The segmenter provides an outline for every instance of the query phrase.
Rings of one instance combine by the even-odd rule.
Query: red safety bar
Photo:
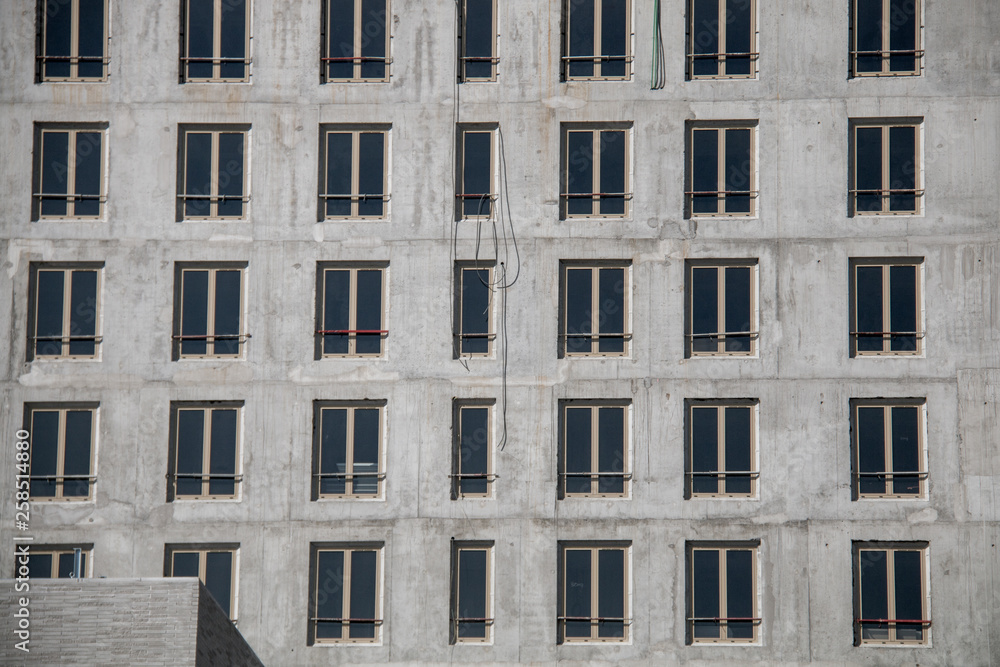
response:
[[[317,330],[315,334],[388,334],[389,330]]]

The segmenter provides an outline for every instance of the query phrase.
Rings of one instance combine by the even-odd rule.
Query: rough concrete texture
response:
[[[636,75],[628,82],[559,82],[561,1],[500,1],[498,82],[455,85],[455,3],[392,0],[392,81],[384,84],[318,84],[319,2],[255,0],[250,84],[178,84],[178,2],[111,2],[110,78],[102,84],[33,84],[34,0],[0,2],[0,156],[0,242],[3,330],[0,434],[11,442],[27,401],[100,401],[96,494],[93,502],[33,504],[31,526],[36,544],[93,543],[93,576],[148,577],[162,574],[165,543],[239,543],[239,630],[268,665],[489,663],[816,664],[1000,665],[1000,462],[996,388],[1000,367],[1000,4],[992,0],[924,1],[926,68],[919,77],[848,79],[848,0],[759,1],[759,78],[752,81],[684,81],[684,0],[661,1],[667,85],[649,90],[653,0],[631,3]],[[499,122],[522,273],[508,298],[507,446],[495,452],[496,498],[453,502],[449,492],[452,399],[501,397],[500,359],[451,359],[452,261],[475,256],[476,224],[454,222],[454,123]],[[922,648],[853,646],[852,540],[927,541],[932,640]],[[685,542],[760,539],[761,642],[756,646],[685,646]],[[849,400],[866,397],[926,397],[929,494],[922,500],[852,501]],[[384,541],[384,636],[377,646],[307,646],[310,543]],[[107,120],[109,149],[107,220],[99,222],[30,222],[33,122]],[[557,645],[557,569],[560,540],[631,540],[631,641],[624,645]],[[684,500],[684,400],[711,397],[759,398],[759,497],[751,500]],[[564,398],[631,398],[634,480],[629,500],[557,499],[557,402]],[[849,258],[885,256],[923,257],[926,352],[917,358],[849,358]],[[240,501],[165,502],[170,402],[190,400],[244,400]],[[386,495],[381,501],[310,501],[314,399],[386,399]],[[684,262],[691,258],[758,258],[760,354],[742,359],[684,359]],[[29,262],[104,261],[101,361],[26,361]],[[170,361],[175,261],[247,261],[246,357],[237,361]],[[891,217],[848,217],[848,121],[868,117],[922,117],[923,213]],[[560,359],[557,354],[559,262],[570,258],[631,261],[632,350],[628,358]],[[245,222],[175,222],[178,123],[250,123],[250,208]],[[758,213],[752,219],[684,219],[685,121],[757,119]],[[390,215],[386,221],[316,222],[318,127],[332,122],[390,122]],[[559,220],[560,123],[578,121],[631,121],[632,214],[625,220]],[[387,349],[383,358],[314,360],[316,262],[388,261]],[[495,640],[491,646],[449,646],[449,539],[496,540]],[[3,501],[0,572],[13,572],[13,501]],[[0,456],[0,498],[13,498],[14,457]]]

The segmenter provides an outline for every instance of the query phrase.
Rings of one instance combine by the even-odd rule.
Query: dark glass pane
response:
[[[464,195],[481,195],[477,197],[464,197],[463,202],[463,214],[467,216],[481,215],[486,216],[490,215],[492,203],[488,195],[492,193],[492,169],[491,158],[492,136],[491,132],[464,132],[462,136],[464,140],[463,167],[463,182],[462,187]]]
[[[79,0],[79,20],[78,55],[82,58],[102,58],[104,54],[105,31],[104,0]],[[78,76],[89,78],[102,78],[104,71],[104,66],[100,59],[79,62]]]
[[[353,78],[354,65],[350,58],[355,57],[354,46],[354,6],[355,0],[326,0],[328,9],[328,43],[326,57],[338,59],[327,63],[327,76],[331,79],[346,79]]]
[[[751,442],[751,423],[752,408],[746,407],[726,407],[725,412],[725,470],[745,472],[754,470]],[[734,494],[750,494],[752,489],[752,479],[750,475],[726,476],[725,481],[725,488],[727,493]]]
[[[208,292],[208,270],[185,270],[182,274],[183,292],[182,297],[181,336],[207,336]],[[181,341],[181,354],[199,355],[206,354],[207,344],[205,338],[196,338]]]
[[[199,577],[200,561],[200,554],[195,552],[176,552],[172,554],[173,560],[172,572],[171,576],[176,577]]]
[[[594,190],[594,170],[593,133],[589,131],[572,131],[567,133],[567,193],[571,195],[577,194],[586,196],[570,196],[567,201],[567,213],[571,215],[588,215],[593,213],[593,205],[591,195]]]
[[[917,473],[920,469],[920,450],[918,424],[919,408],[915,406],[909,407],[896,406],[891,408],[892,468],[894,473],[893,482],[893,492],[897,494],[919,494],[919,477],[915,475],[910,476],[900,475],[900,473],[911,472]]]
[[[752,273],[750,267],[726,267],[725,272],[725,330],[727,334],[725,345],[726,351],[749,352],[751,348],[751,335],[730,336],[729,333],[738,333],[751,332],[752,328],[751,293],[751,277]]]
[[[882,14],[883,0],[856,0],[857,6],[857,14],[854,29],[856,37],[856,50],[860,52],[857,56],[856,72],[880,72],[882,68],[882,57],[878,52],[882,50]]]
[[[209,483],[209,494],[214,495],[235,495],[236,485],[234,475],[236,471],[237,423],[238,412],[236,409],[217,409],[212,412],[211,425],[211,439],[209,469],[209,473],[213,475],[228,475],[229,477],[211,479]]]
[[[625,473],[625,454],[624,431],[625,407],[600,407],[598,411],[598,472],[605,473]],[[598,479],[598,489],[600,493],[624,493],[625,477],[604,475]]]
[[[731,619],[752,619],[754,615],[753,562],[753,552],[749,550],[728,550],[726,556],[727,580],[727,603],[726,616]],[[730,620],[727,625],[728,632],[727,636],[731,639],[753,639],[754,620],[740,621]]]
[[[883,190],[882,175],[882,128],[874,127],[863,127],[856,130],[855,179],[856,183],[855,188],[860,191],[869,191],[856,193],[856,211],[882,211],[882,196],[878,191]]]
[[[324,313],[323,330],[342,332],[333,334],[329,333],[324,334],[323,340],[324,346],[323,350],[324,354],[347,354],[349,350],[349,336],[347,331],[350,327],[350,270],[325,270],[324,275]]]
[[[59,413],[55,411],[32,411],[30,466],[30,477],[51,476],[47,479],[31,479],[29,495],[32,497],[55,497],[57,489],[56,480],[51,477],[57,474],[57,454],[59,430]]]
[[[68,180],[69,165],[68,160],[69,132],[43,132],[42,139],[41,193],[45,195],[63,195],[69,193]],[[65,198],[55,197],[44,197],[41,201],[41,215],[46,216],[65,216],[67,212],[67,202]]]
[[[895,190],[914,190],[916,186],[916,167],[915,156],[916,126],[894,126],[889,128],[889,188]],[[901,192],[890,195],[890,211],[916,211],[916,193]]]
[[[471,474],[487,475],[488,471],[489,455],[489,409],[485,407],[463,407],[460,411],[460,459],[459,472],[464,475]],[[484,494],[488,492],[488,482],[486,478],[460,478],[459,483],[460,492],[464,494]]]
[[[358,333],[356,339],[356,350],[358,354],[379,354],[382,350],[382,334],[377,333],[383,329],[382,318],[383,313],[382,294],[382,270],[378,269],[357,270],[357,282],[358,286],[356,326],[359,331],[365,333]]]
[[[45,55],[65,58],[71,55],[71,36],[72,6],[68,3],[53,3],[45,2]],[[62,78],[69,77],[71,73],[71,65],[68,59],[46,61],[45,70],[45,76],[52,78]]]
[[[885,473],[884,407],[859,407],[857,413],[859,472],[859,491],[863,494],[884,494],[886,489],[886,478],[880,475],[867,475],[863,473]]]
[[[385,193],[384,184],[384,146],[385,134],[381,132],[366,132],[359,135],[359,195],[369,195],[360,199],[358,203],[358,215],[363,216],[382,216],[384,212],[384,203],[382,197]]]
[[[73,578],[75,573],[75,553],[71,552],[58,554],[58,565],[57,578]],[[85,566],[85,555],[81,552],[81,557],[80,574],[81,578],[86,571]]]
[[[593,273],[591,269],[566,269],[566,288],[567,292],[566,317],[565,323],[567,336],[565,343],[567,352],[572,353],[591,352],[591,338],[577,334],[592,334],[592,319]]]
[[[458,552],[458,618],[463,619],[484,619],[488,616],[487,599],[487,549],[463,549]],[[458,636],[468,638],[485,638],[487,627],[485,620],[458,622]]]
[[[720,196],[716,191],[720,189],[720,185],[718,177],[718,152],[719,130],[696,130],[692,132],[693,163],[692,168],[692,191],[699,194],[692,195],[692,213],[713,213],[718,212],[718,204]]]
[[[692,322],[692,350],[696,352],[714,352],[718,350],[718,339],[715,335],[707,336],[700,334],[715,334],[719,332],[718,311],[719,304],[718,269],[713,267],[696,267],[691,270],[692,287],[692,310],[691,314]]]
[[[595,0],[575,0],[569,5],[568,30],[568,56],[593,56],[595,52]],[[594,77],[594,63],[590,60],[569,60],[568,77]]]
[[[204,410],[178,410],[176,481],[176,492],[177,496],[192,495],[201,495],[203,487],[200,475],[203,473],[204,447],[204,422],[205,414]]]
[[[36,335],[35,351],[36,355],[58,355],[62,353],[62,344],[59,339],[63,336],[64,284],[64,271],[39,271],[37,275],[37,290],[38,288],[35,337]],[[43,340],[43,338],[55,338],[55,340]]]
[[[719,5],[718,0],[693,0],[692,4],[691,53],[696,54],[705,54],[705,57],[697,57],[693,59],[692,72],[694,76],[714,76],[718,74],[718,59],[715,55],[720,51],[719,36]]]
[[[210,201],[207,197],[212,195],[211,168],[212,134],[203,132],[188,132],[185,136],[186,149],[185,160],[185,184],[183,194],[193,198],[185,199],[185,217],[202,217],[210,214]]]
[[[214,316],[215,354],[222,355],[237,355],[240,351],[239,334],[240,330],[241,292],[241,272],[237,270],[218,270],[215,275],[215,311]],[[227,337],[220,340],[221,335]]]
[[[187,0],[188,4],[187,56],[197,60],[188,62],[187,76],[192,79],[203,78],[211,78],[213,74],[214,42],[214,0]]]
[[[693,580],[692,605],[693,616],[698,619],[717,619],[720,615],[719,551],[715,550],[693,550],[692,555],[692,576]],[[720,623],[715,620],[698,620],[693,622],[693,638],[718,638],[720,634]]]
[[[101,144],[102,136],[100,132],[77,132],[76,137],[76,167],[74,191],[77,195],[88,195],[83,199],[77,199],[75,203],[75,216],[97,216],[100,212],[100,202],[98,198],[101,191],[101,180],[102,158]]]
[[[353,473],[369,473],[354,479],[354,494],[376,495],[378,491],[379,449],[380,433],[379,425],[380,410],[376,408],[367,408],[354,410]]]
[[[883,325],[883,288],[882,283],[883,271],[881,266],[859,266],[856,270],[856,304],[857,347],[858,351],[881,351],[883,347],[882,339]]]
[[[727,0],[726,53],[747,54],[751,52],[753,27],[753,4],[751,0]],[[725,66],[727,75],[749,75],[751,71],[751,57],[747,55],[740,55],[736,56],[727,56]]]
[[[893,51],[903,51],[903,53],[889,55],[889,70],[895,72],[906,72],[916,70],[916,36],[918,28],[917,11],[918,3],[913,0],[889,0],[890,4],[889,48]]]
[[[377,559],[377,551],[353,551],[351,557],[350,608],[351,619],[376,621]],[[349,638],[373,638],[376,634],[376,625],[372,622],[352,622],[349,627]]]
[[[461,321],[460,334],[485,334],[489,332],[489,326],[490,314],[489,309],[491,293],[489,288],[490,274],[489,270],[475,269],[461,269]],[[484,354],[489,351],[489,339],[483,335],[469,338],[461,337],[461,353]]]
[[[52,564],[53,554],[29,554],[28,559],[29,579],[45,579],[52,578]]]
[[[342,475],[347,474],[347,409],[322,409],[321,414],[322,426],[320,449],[320,473]],[[330,494],[341,495],[346,493],[346,478],[342,476],[320,477],[319,488],[322,495]]]
[[[599,339],[599,351],[605,353],[622,353],[626,345],[624,336],[626,315],[624,301],[625,268],[601,268],[599,272],[599,292],[598,297],[599,311],[598,320],[599,334],[622,334],[622,337],[603,337]]]
[[[387,66],[384,60],[386,56],[386,0],[361,0],[362,4],[361,13],[362,27],[361,46],[361,56],[366,59],[361,62],[361,77],[367,79],[382,79],[386,77],[386,70]]]
[[[692,479],[692,493],[717,493],[719,489],[719,480],[715,473],[719,470],[718,451],[718,408],[712,407],[697,407],[691,409],[691,435],[692,445],[691,460],[693,473],[714,473],[710,475],[704,474],[693,474]]]
[[[751,179],[752,175],[751,152],[751,129],[727,129],[725,133],[725,189],[729,192],[748,193],[746,194],[725,194],[725,209],[727,213],[742,213],[749,214],[751,210]]]
[[[861,596],[860,613],[862,619],[888,619],[888,585],[887,552],[883,550],[864,550],[859,553],[860,567],[860,592]],[[888,639],[888,631],[886,623],[862,623],[862,637],[866,639]]]
[[[352,135],[348,133],[327,133],[327,166],[325,195],[352,195],[351,181],[353,161]],[[349,216],[351,212],[351,200],[349,196],[326,199],[326,216]]]
[[[600,196],[600,214],[605,215],[623,215],[625,211],[625,195],[615,193],[625,193],[626,165],[626,131],[600,131],[600,192],[608,194]]]
[[[78,270],[72,272],[71,278],[70,313],[70,337],[92,336],[96,335],[97,301],[97,271],[91,271]],[[71,355],[91,356],[95,354],[96,340],[70,340],[69,349]]]
[[[89,476],[91,471],[92,424],[93,412],[89,410],[72,410],[67,412],[66,419],[64,475],[69,476]],[[63,495],[67,497],[85,497],[89,495],[90,483],[88,479],[66,479],[63,484]]]
[[[208,552],[206,556],[206,579],[204,583],[209,592],[218,603],[228,617],[232,617],[231,601],[233,554],[226,552]]]
[[[341,619],[345,616],[343,612],[344,594],[344,551],[320,551],[317,555],[317,588],[314,592],[315,598],[316,618],[325,619]],[[343,624],[339,621],[316,621],[316,639],[341,639]]]
[[[246,56],[246,41],[247,5],[246,0],[225,0],[221,5],[220,55],[223,59],[234,58],[243,60]],[[222,62],[220,68],[221,78],[243,79],[246,75],[246,64],[242,62]]]
[[[576,637],[591,637],[590,620],[579,620],[591,618],[591,552],[587,550],[577,550],[569,549],[564,552],[565,564],[565,606],[564,615],[569,619],[579,619],[565,621],[565,636],[569,638]]]
[[[606,59],[601,62],[601,77],[625,77],[627,72],[627,64],[624,57],[628,52],[627,42],[629,38],[627,9],[628,5],[627,0],[603,0],[601,15],[601,48],[600,55],[616,57],[612,59]]]
[[[576,408],[566,407],[565,412],[565,470],[567,474],[565,481],[566,493],[590,493],[592,487],[590,478],[592,458],[592,437],[591,408]],[[571,473],[589,473],[584,475],[575,475]]]
[[[625,553],[623,549],[603,549],[598,552],[598,616],[604,619],[598,622],[598,637],[624,637],[625,619],[625,597],[624,564]]]
[[[245,133],[241,132],[224,132],[219,135],[218,184],[218,195],[225,198],[220,200],[218,204],[218,216],[223,217],[239,217],[243,216],[244,174]]]
[[[921,565],[922,553],[918,551],[895,551],[894,556],[894,577],[895,609],[894,618],[902,620],[922,620],[923,598],[921,575]],[[918,624],[896,624],[896,640],[920,640],[923,636],[922,626]]]
[[[493,54],[494,43],[493,12],[493,0],[465,0],[465,30],[463,36],[464,55],[468,57],[481,58],[491,58]],[[465,61],[465,78],[492,78],[493,64],[488,61]]]
[[[889,270],[890,292],[890,330],[900,334],[892,334],[890,346],[891,351],[915,351],[917,344],[917,336],[913,334],[917,329],[916,266],[891,266]]]

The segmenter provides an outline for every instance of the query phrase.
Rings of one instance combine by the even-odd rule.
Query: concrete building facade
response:
[[[333,9],[319,1],[248,0],[243,82],[191,71],[189,5],[107,0],[106,77],[96,81],[50,81],[39,59],[38,21],[77,0],[0,2],[0,155],[0,257],[2,430],[9,452],[0,457],[0,574],[17,573],[13,538],[29,536],[36,551],[84,547],[91,577],[158,577],[169,573],[174,551],[233,552],[232,618],[258,657],[267,665],[492,663],[847,664],[993,665],[1000,662],[1000,471],[996,388],[1000,373],[1000,5],[990,0],[907,0],[918,25],[915,72],[858,72],[855,2],[807,0],[747,3],[752,9],[753,77],[700,77],[686,54],[700,33],[685,0],[624,3],[626,58],[595,80],[572,72],[571,23],[593,1],[497,1],[495,81],[459,81],[459,17],[472,3],[390,0],[383,24],[360,22],[345,56],[327,46]],[[28,530],[15,528],[16,440],[38,410],[67,421],[73,409],[91,418],[90,465],[82,474],[86,492],[51,491],[32,498]],[[315,624],[331,623],[316,592],[325,553],[354,554],[376,552],[374,589],[377,642],[323,641]],[[230,408],[236,416],[233,491],[177,492],[179,411]],[[340,487],[322,487],[323,408],[358,422],[360,409],[377,411],[375,473],[375,493]],[[79,169],[89,135],[101,135],[97,214],[44,215],[45,132],[68,136]],[[456,354],[456,263],[495,258],[487,355]],[[489,548],[489,642],[455,641],[455,552],[463,542]],[[699,551],[750,553],[749,614],[725,611],[726,598],[702,616],[694,574]],[[747,469],[724,468],[725,438],[713,466],[701,469],[692,436],[697,408],[747,408]],[[73,291],[75,270],[96,272],[90,329],[74,330],[76,309],[57,319],[59,352],[39,352],[41,272]],[[492,131],[488,217],[456,215],[458,127]],[[488,494],[454,498],[463,454],[456,401],[490,407]],[[218,319],[195,334],[183,324],[185,270],[206,272],[214,299],[224,270],[238,273],[235,334]],[[915,467],[900,460],[870,470],[858,455],[863,407],[881,409],[887,442],[896,442],[887,414],[912,407]],[[349,137],[357,158],[365,131],[383,141],[383,192],[361,190],[358,166],[346,196],[326,176],[332,133]],[[596,435],[594,467],[573,468],[571,410],[589,410],[594,434],[619,417],[616,461],[605,467]],[[346,325],[324,320],[326,271],[380,270],[380,291],[353,292]],[[864,617],[861,566],[866,550],[893,561],[879,614]],[[323,63],[384,63],[364,50],[387,31],[387,81],[337,81]],[[592,550],[592,609],[575,613],[567,599],[569,554]],[[872,277],[858,267],[879,268],[885,334],[871,326],[859,297]],[[593,328],[576,348],[573,297],[587,268]],[[186,187],[199,132],[214,143],[211,182]],[[718,329],[703,329],[698,269],[715,269]],[[701,493],[694,477],[743,472],[751,493]],[[706,158],[698,131],[712,132],[722,173],[714,188],[700,183]],[[881,180],[871,187],[863,128],[882,132]],[[863,479],[890,480],[894,463],[917,487],[874,494]],[[187,354],[188,335],[216,336],[235,353]],[[322,347],[338,337],[379,342],[371,354]],[[234,169],[219,168],[226,133],[241,136]],[[204,194],[212,206],[238,206],[235,217],[185,208]],[[888,616],[907,595],[919,600],[921,618]],[[381,298],[381,320],[362,324],[359,304]],[[752,627],[749,641],[728,641],[725,625]],[[568,474],[593,481],[595,493],[573,493]],[[726,319],[744,296],[749,322],[729,324]],[[594,641],[568,636],[584,616]],[[352,202],[346,215],[328,215],[327,201]],[[721,642],[703,642],[697,628],[722,629]],[[915,554],[919,575],[903,575],[905,553]],[[724,206],[712,216],[699,208],[706,197]],[[366,219],[358,207],[377,200],[381,211]],[[609,572],[622,578],[601,603]],[[94,347],[71,355],[74,335]],[[746,160],[729,164],[747,136]],[[654,61],[663,86],[649,85]]]

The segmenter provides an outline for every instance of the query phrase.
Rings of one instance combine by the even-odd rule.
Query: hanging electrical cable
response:
[[[651,90],[656,90],[663,89],[665,85],[665,56],[660,26],[660,0],[654,0],[653,15],[653,34],[652,53],[651,76]]]

